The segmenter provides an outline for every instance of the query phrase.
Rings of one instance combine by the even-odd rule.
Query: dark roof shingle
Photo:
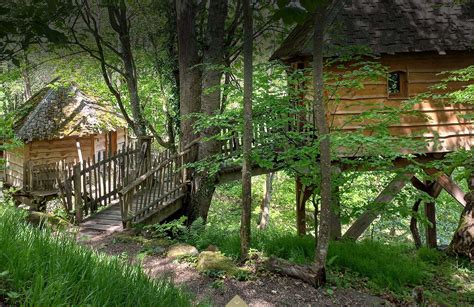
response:
[[[403,52],[442,51],[461,51],[474,49],[474,0],[470,0],[461,5],[449,0],[345,0],[343,6],[338,8],[337,12],[330,22],[330,27],[325,36],[329,47],[326,51],[327,56],[337,55],[337,47],[350,47],[360,45],[368,47],[373,54],[390,54]],[[276,52],[272,55],[271,59],[288,59],[293,57],[310,55],[312,48],[311,40],[312,32],[312,22],[309,20],[294,29]]]

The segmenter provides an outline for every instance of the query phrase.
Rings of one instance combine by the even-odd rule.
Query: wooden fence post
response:
[[[73,177],[74,199],[74,206],[76,218],[76,223],[81,223],[83,218],[82,213],[82,199],[81,178],[81,163],[79,163],[73,166]]]

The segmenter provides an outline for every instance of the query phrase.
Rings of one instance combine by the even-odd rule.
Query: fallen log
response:
[[[271,257],[266,261],[265,266],[269,271],[290,277],[294,278],[299,279],[311,285],[316,288],[320,286],[320,283],[318,283],[318,279],[313,266],[307,265],[300,265],[292,263],[283,259],[278,258],[274,257]]]

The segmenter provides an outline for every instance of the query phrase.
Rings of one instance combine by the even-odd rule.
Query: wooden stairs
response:
[[[137,178],[133,180],[125,180],[121,182],[130,182],[125,187],[116,189],[116,195],[110,195],[110,189],[103,189],[107,195],[98,199],[108,199],[105,207],[102,202],[95,202],[102,204],[101,208],[93,210],[96,206],[92,206],[96,189],[75,191],[73,195],[83,195],[75,201],[84,202],[83,208],[88,208],[91,214],[80,223],[82,230],[88,230],[112,232],[122,230],[124,226],[129,227],[134,224],[145,223],[159,223],[180,210],[183,205],[183,200],[187,191],[187,184],[185,180],[185,171],[183,159],[183,153],[177,154],[166,152],[152,163],[152,167],[137,168],[142,170],[141,175],[136,173],[129,176]],[[81,175],[81,181],[73,185],[79,188],[88,186],[87,172],[75,172]],[[94,166],[89,165],[85,170],[94,170]],[[107,171],[108,165],[102,166]]]

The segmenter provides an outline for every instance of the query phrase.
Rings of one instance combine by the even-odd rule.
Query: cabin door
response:
[[[109,153],[111,155],[113,155],[117,153],[117,132],[115,131],[111,131],[113,132],[109,132],[108,137],[109,145],[108,143]]]

